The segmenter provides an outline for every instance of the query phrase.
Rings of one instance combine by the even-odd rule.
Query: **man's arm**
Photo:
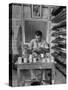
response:
[[[49,45],[46,41],[45,44],[45,46],[44,46],[46,50],[47,53],[51,52],[50,51]]]
[[[33,48],[33,40],[31,40],[28,46],[29,46],[29,49],[32,50]]]
[[[41,48],[42,51],[48,53],[50,52],[49,46],[47,42],[45,42],[44,40],[43,45]]]

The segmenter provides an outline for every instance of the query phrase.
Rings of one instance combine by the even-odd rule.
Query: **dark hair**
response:
[[[40,36],[42,36],[42,32],[41,31],[37,31],[36,30],[35,35]]]

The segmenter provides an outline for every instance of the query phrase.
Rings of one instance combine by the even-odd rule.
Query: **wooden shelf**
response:
[[[66,44],[62,45],[63,44],[57,44],[52,47],[53,48],[57,48],[55,47],[62,48],[66,49]]]
[[[65,47],[66,47],[66,41],[56,41],[56,42],[53,40],[50,42],[56,45],[60,45],[59,46],[61,45]]]
[[[59,58],[56,58],[55,60],[59,65],[64,67],[65,68],[66,68],[66,64],[62,61],[61,62]]]
[[[52,35],[52,36],[56,37],[60,35],[66,36],[66,31],[61,31],[57,32],[53,32]]]
[[[66,77],[66,68],[62,67],[64,66],[59,65],[59,63],[58,63],[54,65],[56,66],[55,67]]]
[[[54,56],[55,60],[56,61],[64,66],[66,66],[66,57],[58,55],[57,53],[53,53],[52,56]]]
[[[53,17],[52,18],[52,23],[56,23],[55,27],[54,25],[52,29],[51,27],[51,30],[54,31],[51,36],[53,36],[55,39],[50,42],[54,44],[55,45],[50,48],[54,50],[54,53],[50,54],[53,56],[56,63],[55,65],[58,70],[65,76],[66,76],[66,7],[57,7],[57,9],[53,10],[52,13]]]
[[[54,8],[51,14],[54,16],[58,15],[63,9],[64,8],[66,7],[64,6],[59,6],[55,8]]]
[[[59,62],[64,66],[66,67],[66,58],[61,58],[61,56],[60,56],[58,57],[57,58],[57,62]]]
[[[66,43],[66,41],[65,40],[61,41],[56,40],[58,41],[54,40],[52,41],[51,42],[51,43],[56,44],[60,44],[65,45]]]
[[[66,56],[66,53],[60,52],[62,51],[58,52],[60,51],[56,51],[51,54],[56,57],[57,55],[63,57],[65,60]]]
[[[65,38],[57,37],[56,39],[52,40],[52,43],[55,43],[60,42],[65,40],[66,42],[66,39]]]
[[[61,48],[66,48],[66,43],[61,43],[63,44],[59,43],[57,45]]]
[[[60,13],[51,20],[53,23],[58,23],[64,20],[66,20],[66,9],[63,9]]]
[[[55,26],[51,29],[54,30],[60,28],[65,28],[66,26],[66,20],[63,21],[59,23],[57,23],[59,24]]]
[[[61,48],[57,47],[55,48],[50,48],[55,50],[54,51],[66,53],[66,50],[62,50]]]

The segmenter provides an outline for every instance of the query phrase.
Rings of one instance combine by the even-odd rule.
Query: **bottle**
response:
[[[18,63],[21,64],[22,62],[22,57],[18,57]]]
[[[29,63],[32,63],[32,54],[30,54],[29,57]]]
[[[36,58],[34,56],[33,61],[33,63],[36,63]]]
[[[43,52],[41,55],[42,62],[45,62],[45,58]]]
[[[24,61],[24,63],[27,63],[27,58],[25,56]]]
[[[44,54],[41,54],[41,58],[44,58]]]
[[[45,62],[45,58],[42,59],[43,63]]]

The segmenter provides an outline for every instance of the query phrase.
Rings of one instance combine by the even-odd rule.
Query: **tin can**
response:
[[[46,59],[44,58],[43,57],[42,62],[45,62]]]
[[[18,63],[21,64],[22,62],[22,57],[18,57]]]
[[[33,63],[36,63],[36,58],[33,58]]]
[[[44,54],[41,54],[42,59],[44,56]]]
[[[33,62],[32,61],[32,55],[29,55],[29,63]]]
[[[24,58],[24,63],[27,63],[27,58]]]

